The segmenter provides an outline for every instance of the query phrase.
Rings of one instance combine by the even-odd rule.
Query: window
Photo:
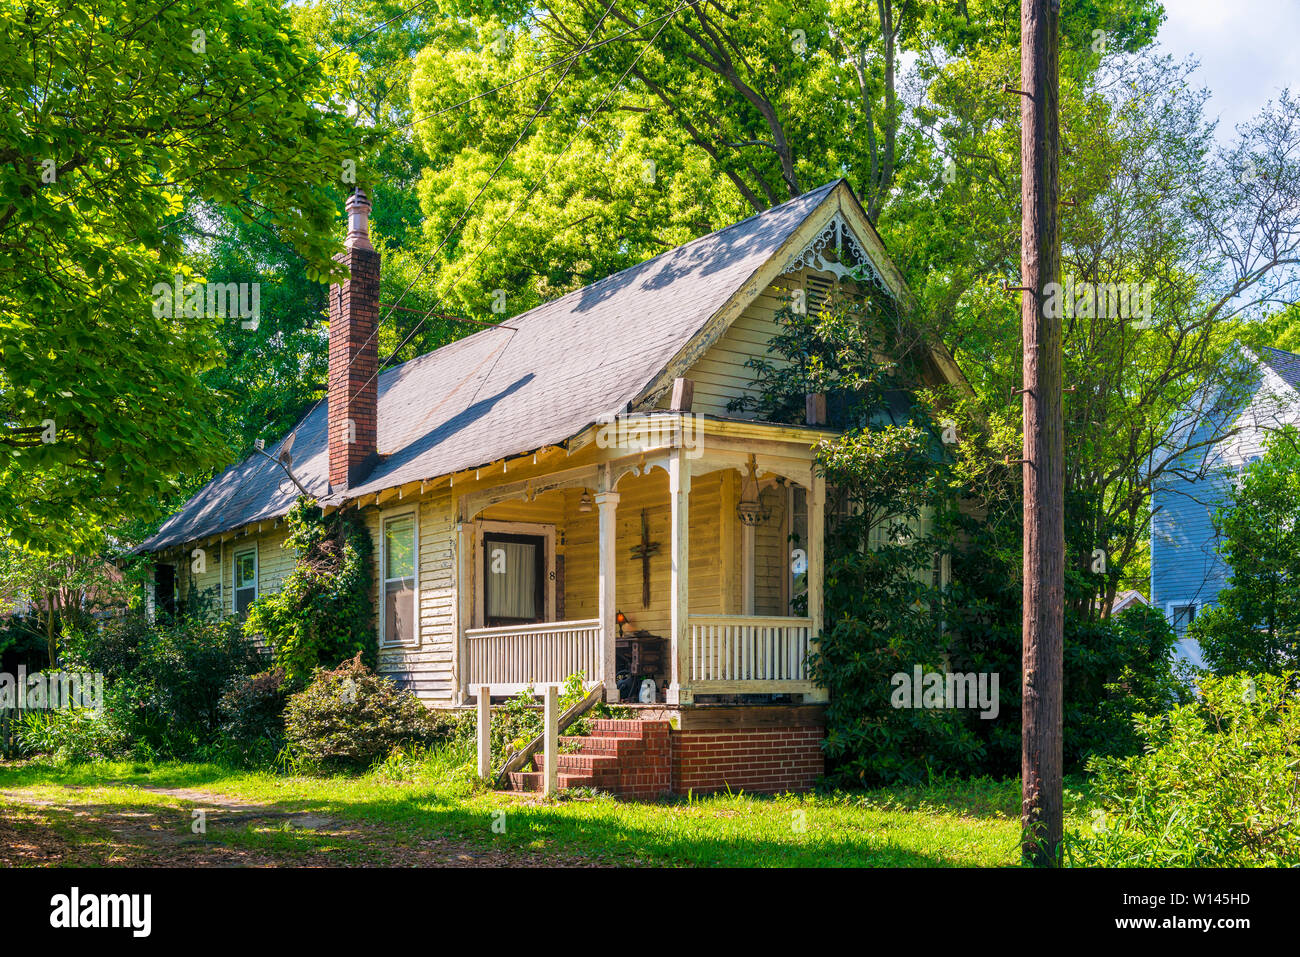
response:
[[[247,610],[257,596],[258,561],[256,547],[245,551],[235,552],[233,560],[233,577],[234,613],[242,621],[247,615]]]
[[[1197,607],[1195,603],[1179,605],[1173,605],[1171,609],[1171,621],[1176,638],[1181,639],[1185,636],[1189,625],[1195,620]]]
[[[382,573],[383,588],[381,634],[384,644],[412,644],[417,639],[416,564],[416,524],[414,512],[386,519],[383,524]]]
[[[545,613],[544,587],[547,539],[543,536],[495,533],[485,533],[483,537],[484,571],[484,617],[487,627],[541,622]]]

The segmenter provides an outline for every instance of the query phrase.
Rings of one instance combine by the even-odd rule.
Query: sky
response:
[[[1208,117],[1219,117],[1218,138],[1225,143],[1232,138],[1234,125],[1250,118],[1285,86],[1300,94],[1300,0],[1163,0],[1166,18],[1157,38],[1163,50],[1181,60],[1191,55],[1201,62],[1193,82],[1208,89],[1212,95],[1206,106]]]

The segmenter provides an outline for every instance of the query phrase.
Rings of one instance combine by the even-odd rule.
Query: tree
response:
[[[1188,637],[1198,640],[1207,663],[1216,674],[1280,674],[1300,664],[1300,596],[1295,583],[1300,580],[1300,432],[1290,425],[1273,434],[1261,459],[1247,466],[1230,492],[1229,502],[1215,514],[1220,542],[1218,549],[1230,570],[1228,586],[1218,594],[1217,606],[1206,610],[1189,626]]]
[[[339,181],[345,157],[354,154],[348,124],[322,83],[322,70],[290,30],[288,14],[270,0],[184,0],[155,6],[133,0],[36,1],[0,8],[0,84],[9,107],[0,123],[0,525],[6,534],[50,552],[92,543],[103,523],[146,510],[167,496],[174,474],[217,462],[223,449],[210,415],[210,397],[197,378],[220,357],[206,298],[183,285],[197,277],[185,265],[180,224],[189,205],[201,199],[267,220],[309,262],[309,279],[329,279],[341,271],[329,258],[336,238]],[[185,311],[163,309],[160,290],[181,288]]]
[[[541,7],[504,3],[453,6],[462,15],[421,52],[412,83],[415,128],[431,164],[421,184],[430,284],[456,308],[487,316],[495,289],[505,290],[511,314],[793,197],[836,177],[846,175],[888,236],[890,210],[910,189],[931,189],[910,171],[933,154],[922,129],[903,101],[897,65],[909,55],[933,52],[956,61],[1014,42],[1016,21],[1004,4],[976,0],[956,5],[887,0],[869,4],[822,0],[798,6],[759,0],[722,5],[655,0],[633,12],[596,0],[566,0]],[[1081,43],[1101,26],[1118,46],[1141,46],[1153,37],[1159,8],[1146,0],[1066,2],[1069,36]],[[500,161],[503,166],[458,233],[451,229]],[[547,108],[530,127],[527,118],[545,102]]]

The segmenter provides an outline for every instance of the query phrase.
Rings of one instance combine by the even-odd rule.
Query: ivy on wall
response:
[[[369,531],[355,511],[337,511],[326,517],[313,498],[299,498],[286,517],[289,533],[284,544],[297,552],[295,567],[284,580],[280,591],[262,596],[251,606],[244,627],[250,637],[260,636],[271,645],[275,665],[283,670],[290,685],[304,685],[316,667],[332,668],[360,654],[364,663],[373,669],[377,661],[377,638],[371,588],[373,581],[373,544]]]

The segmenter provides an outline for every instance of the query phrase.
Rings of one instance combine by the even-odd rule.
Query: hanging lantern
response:
[[[594,505],[594,501],[593,497],[589,491],[584,489],[578,504],[578,511],[581,513],[590,513],[593,509]]]
[[[769,518],[770,510],[764,507],[760,500],[760,492],[757,481],[755,456],[751,454],[748,461],[748,473],[742,480],[740,499],[737,506],[737,516],[742,525],[754,527],[761,524]]]

